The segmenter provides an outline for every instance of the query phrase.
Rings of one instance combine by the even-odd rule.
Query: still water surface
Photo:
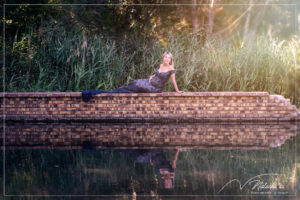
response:
[[[163,124],[149,123],[33,123],[7,122],[5,126],[5,158],[1,153],[1,160],[5,161],[5,170],[0,165],[0,170],[5,172],[1,184],[5,178],[5,186],[0,187],[3,195],[3,188],[7,197],[15,198],[19,195],[91,195],[118,195],[113,197],[128,199],[146,197],[152,199],[168,199],[172,198],[183,199],[190,197],[221,199],[233,199],[234,196],[241,199],[296,199],[297,191],[300,191],[299,180],[296,175],[300,173],[300,166],[297,160],[297,146],[300,140],[298,126],[293,123],[242,123],[231,124],[185,123]]]

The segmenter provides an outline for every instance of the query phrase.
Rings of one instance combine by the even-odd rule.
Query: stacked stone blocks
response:
[[[152,93],[116,93],[112,94],[106,93],[95,95],[91,101],[87,102],[82,101],[81,92],[13,92],[9,93],[1,93],[1,117],[10,120],[59,121],[61,120],[74,121],[115,121],[119,122],[126,121],[138,122],[143,121],[155,122],[172,121],[185,121],[190,122],[197,121],[296,121],[300,119],[299,111],[295,105],[291,105],[290,100],[280,95],[271,95],[266,92],[192,92],[178,93],[174,92]]]

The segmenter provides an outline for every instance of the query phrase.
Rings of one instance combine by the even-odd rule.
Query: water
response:
[[[297,159],[297,153],[299,141],[299,129],[295,123],[261,123],[225,124],[177,123],[171,124],[131,123],[34,123],[7,122],[5,128],[5,160],[1,153],[1,160],[5,161],[5,171],[1,165],[0,170],[5,172],[5,176],[1,176],[1,183],[5,180],[5,186],[0,188],[3,195],[3,187],[7,197],[18,198],[14,195],[80,195],[93,197],[93,195],[112,195],[99,197],[129,199],[139,198],[162,199],[185,199],[189,197],[204,199],[255,199],[296,199],[297,191],[300,192],[299,179],[296,175],[300,170],[300,165]]]

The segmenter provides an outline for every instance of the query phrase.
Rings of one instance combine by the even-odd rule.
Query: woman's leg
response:
[[[92,100],[93,95],[99,94],[102,93],[106,93],[109,91],[97,90],[94,89],[90,90],[86,90],[82,91],[82,97],[83,101],[88,102],[91,98]]]
[[[149,79],[137,79],[133,81],[128,85],[126,86],[122,86],[113,90],[108,91],[100,90],[86,90],[82,92],[82,97],[85,102],[87,102],[91,99],[93,95],[103,93],[158,93],[162,92],[162,88],[157,88],[152,85],[149,83]]]
[[[138,87],[137,89],[136,85],[134,81],[127,86],[122,86],[113,90],[108,91],[102,90],[97,90],[93,89],[89,90],[84,90],[82,93],[82,97],[83,101],[88,102],[91,98],[92,100],[93,95],[104,93],[134,93],[138,92]]]
[[[139,92],[144,93],[158,93],[162,92],[162,89],[160,88],[154,87],[149,81],[149,79],[138,79],[135,84],[138,89]]]

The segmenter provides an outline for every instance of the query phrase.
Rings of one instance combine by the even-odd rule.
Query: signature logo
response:
[[[241,192],[246,186],[253,187],[250,189],[255,190],[259,190],[257,191],[265,190],[270,189],[268,190],[275,189],[283,189],[278,186],[273,184],[274,185],[269,185],[269,184],[261,180],[261,177],[266,176],[283,176],[280,174],[276,174],[270,173],[272,174],[261,174],[253,177],[249,179],[242,185],[240,181],[237,179],[235,179],[231,180],[224,185],[218,192],[219,193],[225,189],[228,185],[234,182],[236,182],[239,184],[239,188]]]

